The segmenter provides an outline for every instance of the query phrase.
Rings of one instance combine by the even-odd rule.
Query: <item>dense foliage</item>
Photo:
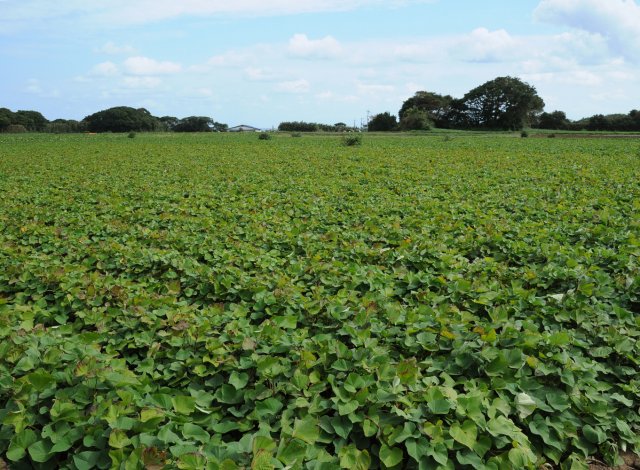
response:
[[[46,118],[40,113],[36,111],[29,111],[21,110],[13,112],[7,108],[0,108],[0,132],[7,131],[13,126],[21,126],[26,131],[44,131],[48,122]]]
[[[359,148],[342,146],[338,136],[276,137],[267,146],[252,135],[204,134],[199,137],[140,134],[133,140],[123,135],[81,136],[1,136],[0,185],[0,460],[13,468],[122,469],[347,468],[497,469],[534,468],[548,462],[580,470],[589,454],[613,462],[621,449],[638,450],[640,426],[640,160],[637,149],[620,140],[515,139],[500,137],[368,137]]]
[[[448,95],[444,96],[436,93],[423,91],[418,91],[411,97],[404,102],[399,112],[399,116],[401,123],[406,120],[406,115],[408,115],[409,111],[420,110],[426,113],[429,120],[433,122],[438,127],[444,128],[449,127],[448,120],[451,112],[451,108],[454,98]]]
[[[410,110],[422,110],[438,127],[464,129],[507,130],[517,130],[530,125],[542,111],[544,107],[544,101],[538,95],[535,88],[515,77],[506,76],[494,79],[483,84],[466,93],[463,98],[459,99],[424,91],[420,91],[404,102],[400,112],[401,123]]]
[[[398,130],[398,124],[396,116],[392,115],[388,112],[384,112],[373,115],[370,119],[368,123],[368,131],[373,132],[379,131],[386,132]]]
[[[356,127],[349,127],[344,123],[340,122],[333,125],[301,121],[289,121],[279,123],[278,130],[284,132],[315,132],[319,131],[328,132],[343,132],[356,130]]]
[[[203,116],[192,116],[181,119],[172,127],[172,131],[179,132],[208,132],[212,131],[213,121],[211,118]]]
[[[96,132],[119,132],[142,131],[150,131],[157,130],[158,124],[158,119],[151,115],[149,111],[143,108],[137,109],[125,106],[119,106],[100,111],[88,116],[83,119],[86,124],[89,131]]]

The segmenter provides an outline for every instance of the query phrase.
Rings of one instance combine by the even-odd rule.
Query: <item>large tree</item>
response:
[[[436,93],[424,91],[417,91],[415,95],[404,102],[399,112],[399,116],[401,123],[405,119],[407,114],[420,110],[426,113],[429,120],[433,122],[438,127],[448,127],[448,122],[447,118],[450,112],[451,104],[454,99],[448,95],[441,95]]]
[[[517,130],[529,125],[533,117],[544,109],[544,101],[538,95],[535,88],[517,78],[507,76],[494,79],[470,91],[460,100],[453,103],[456,125],[462,127],[492,129]]]
[[[412,130],[430,130],[432,123],[426,110],[418,108],[411,108],[406,111],[400,120],[400,129],[405,131]]]
[[[4,131],[13,123],[14,117],[14,113],[10,110],[7,108],[0,108],[0,132]]]
[[[396,116],[392,115],[388,112],[385,112],[374,115],[370,120],[368,124],[368,131],[393,131],[397,130],[398,124]]]
[[[40,112],[27,110],[19,110],[14,113],[14,118],[12,124],[22,125],[29,131],[44,131],[48,121]]]
[[[544,112],[538,117],[536,127],[543,129],[559,130],[563,129],[567,129],[569,122],[566,115],[563,111],[554,111],[550,113]]]
[[[212,131],[212,127],[214,123],[213,119],[209,117],[203,116],[190,116],[182,119],[172,128],[176,132],[208,132]]]
[[[137,109],[123,106],[106,109],[93,114],[84,118],[86,124],[89,131],[96,132],[119,132],[142,131],[150,131],[157,130],[160,126],[158,119],[151,115],[148,110],[141,108]]]

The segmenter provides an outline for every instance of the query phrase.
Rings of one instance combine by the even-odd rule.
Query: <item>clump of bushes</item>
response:
[[[521,138],[528,138],[529,136],[529,135],[528,131],[524,130],[522,130],[520,134]]]
[[[550,138],[556,138],[556,134],[554,133],[549,134],[547,137]]]
[[[258,135],[259,140],[269,140],[273,137],[268,133],[266,132],[263,132]]]
[[[136,133],[132,131],[133,132],[129,132],[128,137],[129,138],[134,138],[136,137]]]
[[[291,134],[291,137],[298,138],[298,137],[302,137],[302,134],[299,132],[295,132]]]
[[[19,124],[11,124],[6,127],[6,128],[4,132],[9,133],[23,133],[27,132],[27,128],[23,125]]]
[[[343,145],[348,146],[358,146],[362,144],[362,136],[358,134],[354,134],[356,135],[348,135],[343,137],[342,140]]]

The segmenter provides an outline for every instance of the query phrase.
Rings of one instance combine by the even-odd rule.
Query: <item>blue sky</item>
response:
[[[286,120],[359,123],[370,113],[397,112],[403,101],[420,89],[461,97],[466,91],[500,75],[517,76],[536,87],[550,111],[560,109],[575,119],[598,113],[626,112],[640,107],[640,4],[635,0],[316,0],[101,0],[0,0],[0,68],[4,73],[0,90],[0,108],[40,110],[47,118],[78,118],[118,104],[146,108],[155,115],[205,115],[232,125],[243,123],[268,128]]]

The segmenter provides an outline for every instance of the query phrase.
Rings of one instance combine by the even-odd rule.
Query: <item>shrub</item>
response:
[[[556,136],[556,134],[552,133],[547,136],[549,138],[555,138]]]
[[[5,130],[5,132],[10,133],[23,133],[27,132],[27,128],[24,125],[20,124],[12,124],[8,126],[7,126]]]
[[[136,133],[132,131],[133,132],[129,132],[128,137],[129,138],[134,138],[136,137]]]
[[[354,134],[356,135],[348,135],[344,137],[343,137],[342,141],[343,145],[348,146],[357,146],[361,145],[362,141],[362,136],[358,134]]]
[[[396,116],[392,115],[388,112],[385,112],[374,115],[370,120],[368,124],[368,131],[372,132],[376,131],[380,132],[384,132],[393,131],[397,130],[398,125],[397,121]]]
[[[263,132],[258,135],[259,140],[269,140],[271,139],[271,135],[270,134],[266,132]]]
[[[521,138],[527,138],[529,137],[529,133],[525,130],[522,130],[520,134]]]
[[[297,138],[298,137],[302,137],[302,134],[299,132],[295,132],[291,134],[291,137]]]
[[[405,131],[414,130],[431,130],[431,123],[428,116],[427,112],[421,109],[417,108],[411,108],[406,111],[400,121],[400,129]]]

